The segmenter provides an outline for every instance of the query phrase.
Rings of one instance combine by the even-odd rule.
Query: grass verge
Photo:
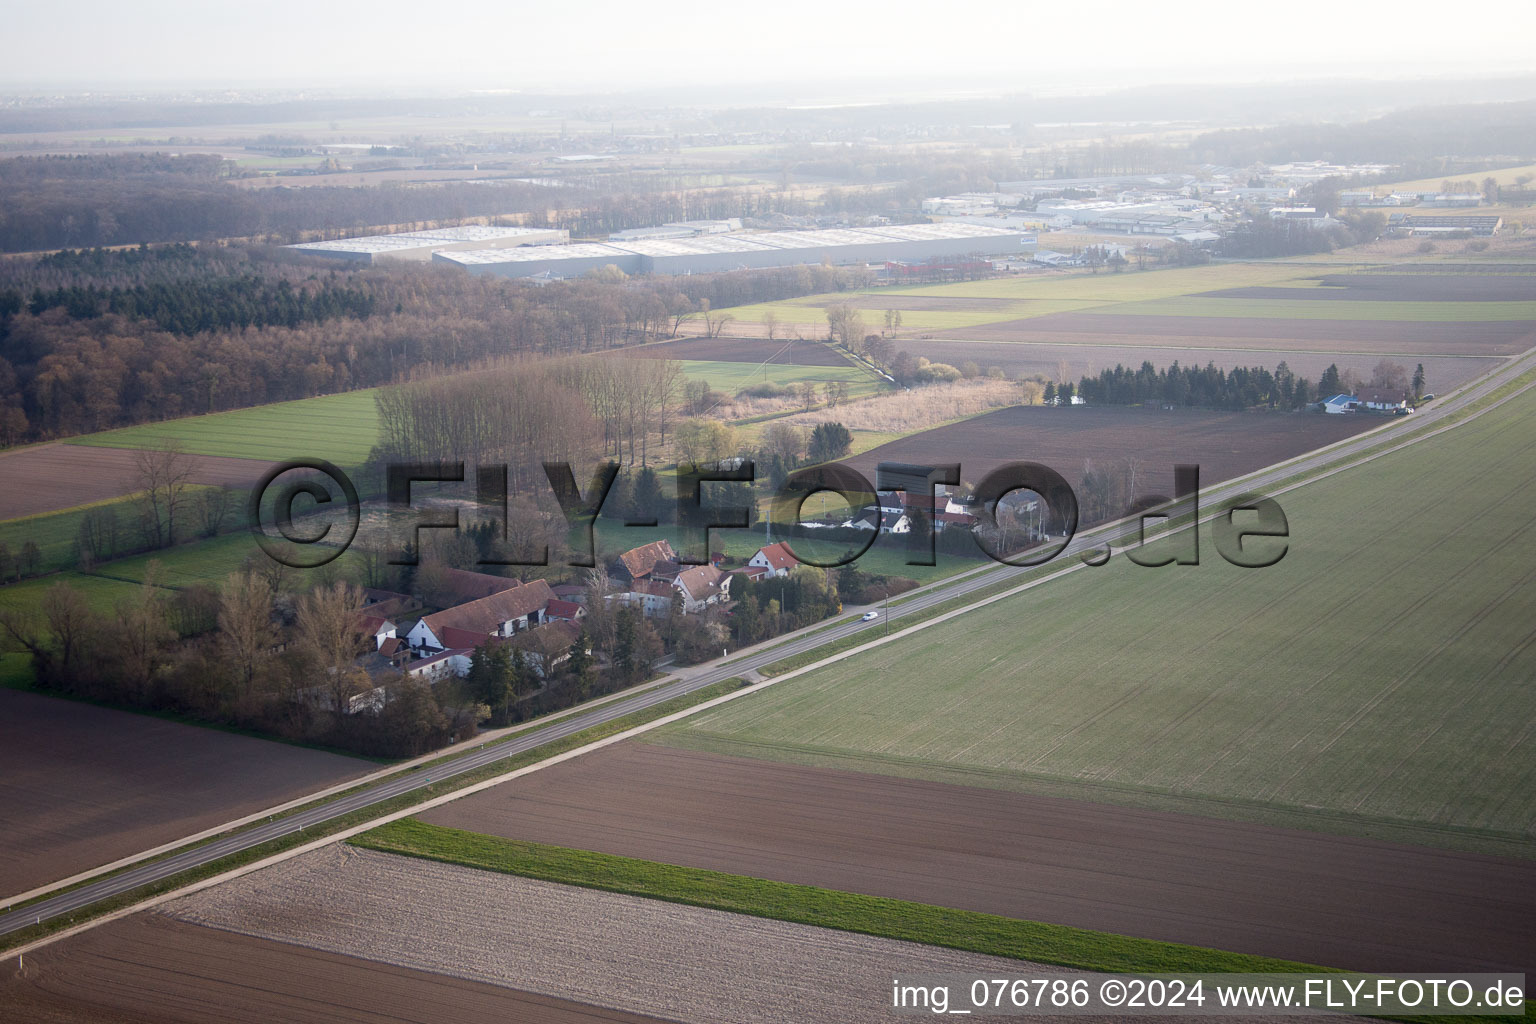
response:
[[[715,910],[1090,971],[1144,973],[1344,973],[1334,969],[1285,960],[1146,939],[930,905],[496,837],[407,819],[395,821],[351,839],[350,844],[366,849]],[[1511,1017],[1397,1018],[1416,1021],[1509,1021]]]

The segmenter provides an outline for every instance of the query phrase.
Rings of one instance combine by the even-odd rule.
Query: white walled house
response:
[[[477,646],[490,636],[510,636],[540,624],[543,620],[544,610],[554,598],[546,580],[536,580],[502,592],[425,616],[414,625],[406,637],[411,648],[417,651],[439,651]]]
[[[787,576],[792,568],[800,564],[784,542],[778,542],[759,549],[746,564],[750,569],[763,570],[753,578],[764,576]]]

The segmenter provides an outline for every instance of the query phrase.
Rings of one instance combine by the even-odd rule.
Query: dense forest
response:
[[[845,289],[863,283],[863,271],[817,266],[634,280],[615,273],[538,287],[429,265],[340,267],[322,258],[264,246],[175,247],[65,253],[0,262],[0,446],[186,415],[224,410],[427,377],[516,357],[590,352],[675,333],[682,322],[721,307]]]

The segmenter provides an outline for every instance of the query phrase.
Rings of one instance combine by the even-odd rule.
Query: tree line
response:
[[[66,436],[186,415],[226,410],[435,376],[520,356],[585,353],[676,334],[683,324],[722,305],[774,300],[857,284],[854,272],[822,267],[733,272],[676,279],[602,275],[539,287],[430,266],[339,267],[322,259],[264,247],[174,248],[162,257],[158,250],[56,254],[47,258],[7,260],[0,268],[0,445]],[[608,439],[615,444],[614,423],[604,418]]]

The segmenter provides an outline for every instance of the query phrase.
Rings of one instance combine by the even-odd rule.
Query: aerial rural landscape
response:
[[[83,0],[18,16],[14,66],[0,72],[0,882],[0,1021],[64,1024],[885,1021],[904,1016],[1363,1018],[1411,1020],[1529,1020],[1536,952],[1536,83],[1519,40],[1456,22],[1431,38],[1398,12],[1302,7],[1283,23],[1154,16],[1115,3],[1088,55],[1067,13],[988,6],[940,41],[931,11],[789,8],[776,14],[592,11],[380,12],[366,24],[296,6],[222,11],[151,0],[158,22]],[[460,62],[464,30],[519,50]],[[376,58],[408,49],[427,64],[392,77]],[[1360,66],[1348,40],[1369,36],[1390,56]],[[591,33],[577,54],[530,43]]]

